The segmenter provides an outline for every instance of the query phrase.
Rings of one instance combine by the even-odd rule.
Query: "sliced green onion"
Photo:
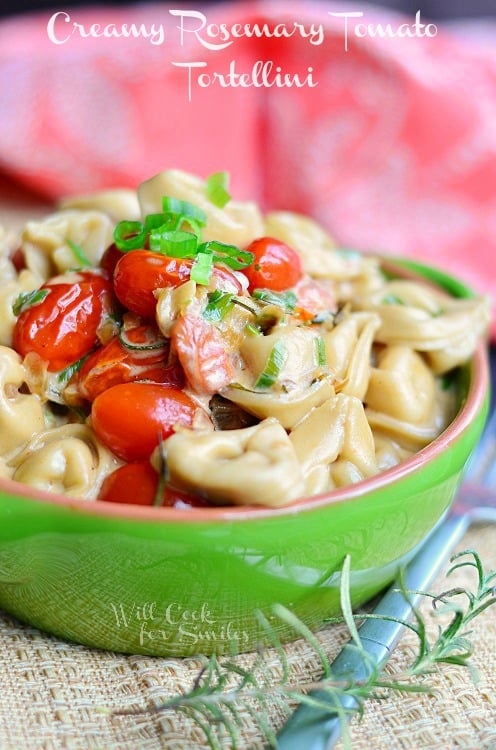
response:
[[[206,188],[207,196],[212,203],[219,208],[223,208],[229,201],[231,197],[228,191],[229,173],[225,171],[217,172],[209,176],[206,181]]]
[[[206,213],[202,209],[187,201],[185,201],[169,196],[163,196],[162,201],[163,212],[167,214],[181,215],[183,219],[188,221],[191,219],[198,223],[201,226],[205,226],[207,219]]]
[[[284,364],[286,356],[286,348],[284,343],[282,340],[278,340],[274,345],[268,359],[264,369],[255,384],[255,389],[261,389],[270,388],[276,381]]]
[[[119,340],[125,348],[132,350],[139,351],[144,351],[157,350],[164,347],[166,342],[155,337],[152,337],[152,343],[139,343],[130,341],[130,340],[125,329],[121,329],[118,335]]]
[[[212,252],[215,262],[223,263],[234,270],[240,270],[245,268],[253,262],[254,258],[254,254],[248,251],[242,250],[235,245],[227,244],[214,240],[202,243],[198,248],[199,252]]]
[[[205,252],[198,252],[193,263],[190,274],[190,279],[198,284],[207,285],[209,283],[213,269],[213,257],[211,253]]]
[[[256,325],[252,323],[247,323],[245,327],[245,333],[246,333],[251,336],[261,336],[262,332],[260,328]]]
[[[314,339],[316,360],[317,367],[322,367],[326,366],[327,362],[327,358],[326,351],[325,342],[322,336],[318,336]]]
[[[138,221],[121,221],[116,226],[114,232],[114,241],[118,249],[122,252],[127,252],[134,249],[142,248],[146,242],[147,232],[142,223]]]
[[[58,373],[57,378],[57,382],[60,384],[64,384],[68,383],[73,376],[75,374],[79,371],[86,360],[90,354],[87,354],[82,357],[65,368]]]
[[[160,229],[150,233],[149,245],[151,250],[155,252],[159,252],[169,256],[180,258],[191,258],[195,256],[197,252],[197,236],[193,233],[180,230],[172,231],[161,231]]]
[[[170,230],[175,229],[176,217],[173,215],[162,213],[157,213],[153,214],[150,214],[145,217],[145,231],[150,232],[156,229],[161,228]]]
[[[84,250],[81,246],[67,238],[66,242],[69,247],[70,248],[81,267],[91,267],[92,264],[87,257]]]
[[[275,292],[268,289],[255,289],[252,293],[253,297],[267,304],[272,304],[283,308],[287,312],[291,312],[296,308],[297,300],[296,294],[291,290],[284,292]]]
[[[216,290],[208,294],[208,303],[203,312],[203,318],[211,322],[217,322],[223,320],[226,315],[233,307],[233,294]]]
[[[21,292],[13,304],[12,309],[14,315],[17,316],[26,310],[42,302],[51,291],[48,289],[37,289],[30,292]]]

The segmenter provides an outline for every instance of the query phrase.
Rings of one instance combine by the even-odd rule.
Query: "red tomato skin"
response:
[[[113,277],[115,293],[120,302],[129,310],[148,320],[154,319],[157,301],[153,293],[156,289],[178,286],[189,279],[192,262],[177,258],[172,258],[146,250],[135,250],[124,254],[116,264]]]
[[[78,391],[83,398],[92,401],[101,393],[112,386],[137,380],[145,380],[169,385],[180,389],[184,386],[185,376],[179,361],[170,361],[170,345],[168,341],[163,340],[163,345],[156,349],[140,351],[127,348],[117,335],[105,345],[99,348],[86,359],[78,374],[77,383]],[[129,341],[133,343],[160,341],[158,330],[148,326],[138,326],[125,332]]]
[[[103,254],[99,264],[102,270],[107,278],[112,279],[114,271],[118,261],[123,257],[123,254],[117,247],[114,243],[107,248]]]
[[[246,249],[254,254],[254,261],[244,270],[249,282],[249,290],[252,291],[257,288],[266,288],[275,291],[284,291],[293,287],[303,277],[303,270],[301,258],[295,250],[282,241],[268,237],[264,237],[254,240]]]
[[[106,477],[101,487],[98,499],[103,501],[116,503],[144,505],[153,505],[156,493],[158,478],[157,473],[148,461],[126,464],[114,471]]]
[[[132,382],[113,386],[98,395],[93,402],[91,414],[93,429],[100,440],[119,457],[129,462],[147,460],[158,443],[160,438],[165,439],[172,434],[176,425],[191,426],[198,407],[183,391],[166,385],[151,383]]]
[[[120,467],[106,477],[101,487],[98,499],[105,502],[151,506],[155,504],[157,492],[158,475],[149,462],[145,461],[126,464]],[[187,494],[166,486],[160,505],[164,507],[186,508],[191,507],[208,507],[207,501],[200,497]]]
[[[137,249],[124,254],[115,267],[113,278],[115,294],[124,307],[147,320],[154,320],[157,301],[154,295],[155,290],[168,287],[176,287],[188,281],[193,263],[191,259],[174,258],[143,249]],[[241,294],[242,286],[232,272],[225,268],[215,267],[213,271],[209,288],[222,290],[237,294]]]
[[[101,274],[84,271],[74,274],[75,280],[66,282],[63,276],[55,277],[44,284],[40,289],[49,291],[47,296],[40,302],[20,313],[14,327],[13,346],[23,356],[33,351],[47,362],[49,371],[59,371],[87,355],[98,342],[98,331],[106,316],[114,309],[112,285]]]

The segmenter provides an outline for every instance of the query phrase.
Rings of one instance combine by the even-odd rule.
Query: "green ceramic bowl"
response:
[[[339,609],[339,575],[346,554],[351,556],[351,591],[353,603],[358,606],[388,584],[449,508],[469,458],[482,432],[488,405],[488,361],[482,344],[469,364],[459,373],[460,411],[451,425],[438,439],[404,463],[360,484],[301,501],[282,509],[219,508],[179,510],[80,501],[36,491],[9,480],[0,480],[0,607],[22,620],[66,639],[101,648],[134,653],[180,656],[198,653],[248,651],[262,639],[255,611],[260,610],[270,617],[273,603],[283,603],[313,629]],[[461,297],[471,294],[461,283],[433,269],[409,262],[404,265]],[[288,627],[271,618],[282,640],[293,637]]]

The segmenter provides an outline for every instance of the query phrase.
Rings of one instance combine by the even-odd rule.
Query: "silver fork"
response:
[[[433,533],[405,569],[404,583],[407,590],[414,592],[426,591],[435,577],[439,573],[453,549],[462,538],[472,523],[496,523],[496,406],[493,405],[492,415],[487,424],[481,440],[472,458],[468,471],[449,516]],[[328,704],[328,709],[319,709],[303,704],[294,712],[277,736],[278,750],[331,750],[340,738],[342,730],[341,721],[329,696],[324,691],[315,691],[311,694]],[[332,664],[332,671],[335,676],[342,675],[356,680],[365,679],[370,672],[370,662],[375,663],[380,668],[387,662],[405,627],[397,621],[380,619],[366,619],[359,629],[360,640],[370,660],[367,664],[351,641],[345,645]],[[411,595],[409,604],[394,583],[373,610],[373,614],[407,621],[412,613],[412,605],[416,606],[422,597],[420,593]],[[341,706],[350,718],[359,706],[351,696],[345,696],[341,701]]]

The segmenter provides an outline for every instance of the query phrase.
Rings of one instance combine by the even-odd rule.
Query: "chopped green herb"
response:
[[[274,345],[268,359],[264,369],[255,384],[255,389],[263,389],[270,388],[276,381],[284,364],[286,357],[286,346],[282,340],[278,340]]]
[[[208,285],[210,280],[213,268],[213,255],[209,252],[197,252],[193,265],[190,272],[190,276],[191,280],[203,285]]]
[[[247,323],[245,327],[245,332],[249,335],[254,336],[258,336],[263,335],[261,330],[260,327],[252,323]]]
[[[240,270],[245,268],[253,262],[254,256],[251,252],[242,250],[234,245],[227,244],[213,240],[201,244],[198,248],[198,252],[212,252],[214,261],[223,263],[234,270]]]
[[[284,292],[275,292],[268,289],[255,289],[252,293],[253,297],[267,304],[272,304],[283,308],[287,312],[292,312],[296,308],[297,298],[295,293],[291,290]]]
[[[48,289],[37,289],[30,292],[21,292],[15,301],[12,306],[13,313],[17,316],[26,310],[42,302],[51,291]]]
[[[231,197],[228,191],[229,173],[225,171],[217,172],[209,176],[206,181],[206,188],[207,196],[212,203],[219,208],[223,208],[229,201]]]
[[[57,382],[64,385],[69,382],[73,375],[77,373],[80,369],[90,354],[87,354],[64,369],[59,372],[57,376]]]
[[[69,247],[70,248],[81,267],[92,267],[92,264],[87,257],[84,250],[81,246],[67,238],[66,242]]]
[[[203,317],[210,322],[217,322],[224,319],[227,313],[231,310],[234,303],[233,300],[233,294],[216,290],[208,294],[208,302],[203,312]]]
[[[314,340],[316,360],[317,367],[322,367],[326,366],[327,362],[327,358],[326,351],[325,342],[322,336],[317,336]]]

